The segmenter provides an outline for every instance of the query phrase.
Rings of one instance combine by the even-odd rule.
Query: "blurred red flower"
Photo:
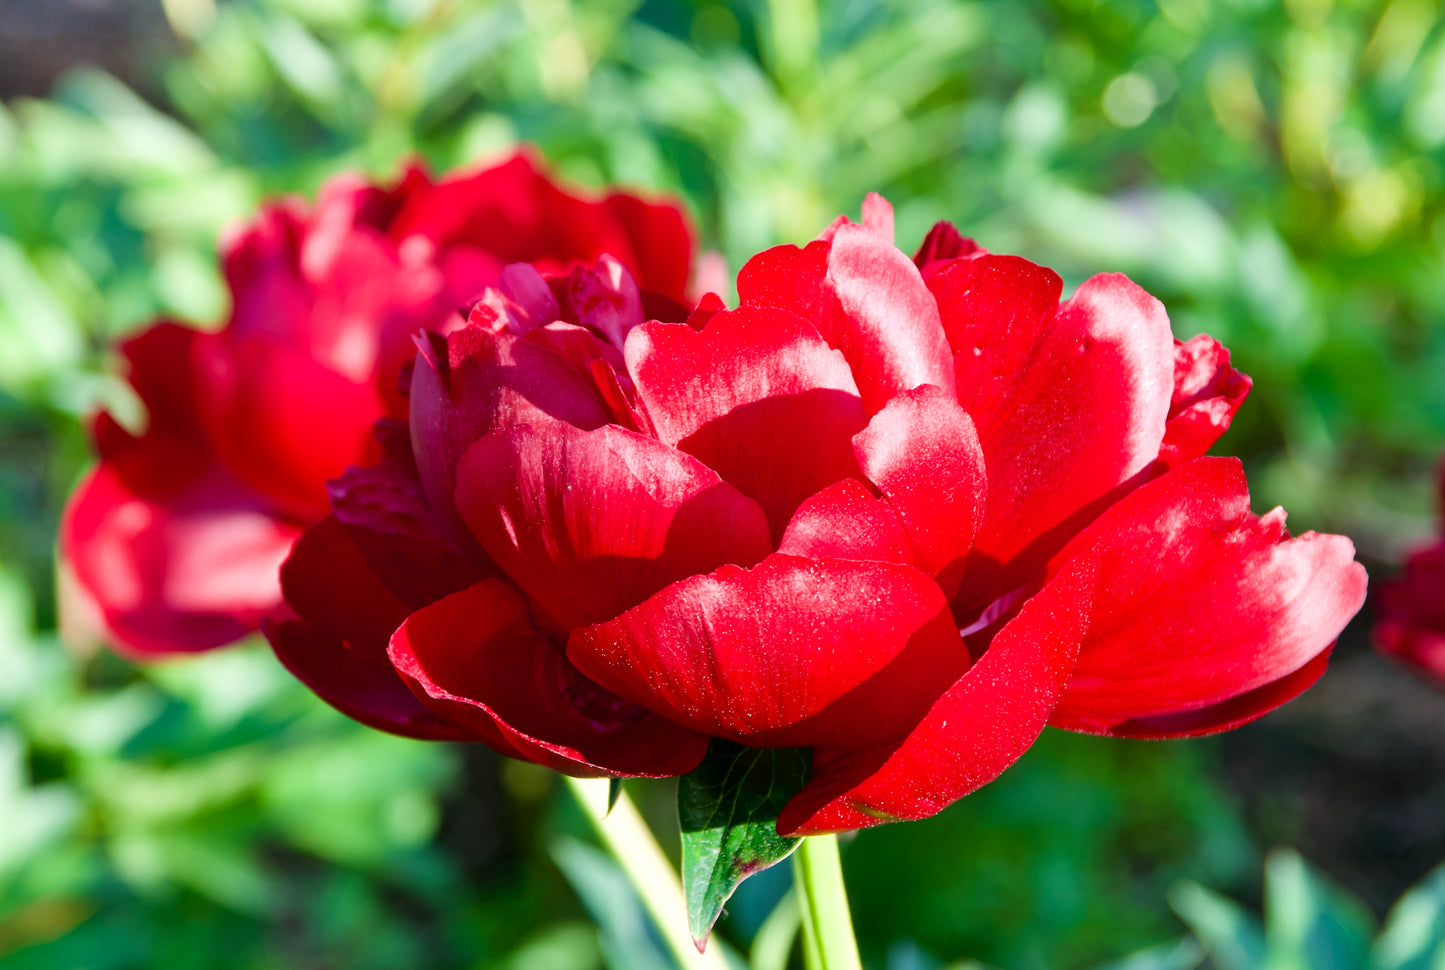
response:
[[[328,513],[327,480],[378,455],[370,430],[378,418],[407,413],[400,384],[414,354],[412,336],[421,329],[440,331],[460,323],[456,307],[471,305],[506,264],[523,261],[558,272],[610,253],[630,268],[646,288],[679,300],[685,291],[692,253],[692,232],[680,208],[618,193],[595,199],[578,197],[555,184],[526,152],[491,167],[434,181],[415,167],[388,189],[345,175],[326,183],[314,208],[294,199],[273,204],[222,243],[224,269],[234,305],[229,321],[214,334],[161,322],[120,347],[150,421],[144,433],[131,435],[107,413],[97,416],[93,435],[101,460],[72,496],[63,519],[59,546],[87,612],[116,647],[133,655],[204,650],[228,643],[252,631],[279,603],[278,568],[301,529]]]
[[[1380,650],[1445,683],[1445,530],[1440,539],[1415,551],[1406,560],[1403,574],[1397,579],[1381,586],[1377,602],[1378,616],[1373,637]],[[1445,462],[1440,467],[1439,499],[1441,509],[1445,511]]]
[[[1363,601],[1366,577],[1345,537],[1286,533],[1282,510],[1254,517],[1238,461],[1201,456],[1227,427],[1251,385],[1212,338],[1175,341],[1161,304],[1122,276],[1096,276],[1062,303],[1060,277],[1019,257],[991,255],[940,223],[912,262],[892,244],[892,209],[870,195],[861,225],[841,219],[809,246],[768,249],[741,269],[736,310],[710,294],[688,315],[645,319],[634,285],[616,261],[547,281],[527,266],[510,267],[461,329],[422,341],[410,390],[410,425],[382,424],[383,460],[348,472],[333,488],[333,515],[305,532],[281,573],[294,618],[267,628],[282,662],[335,706],[370,724],[410,736],[468,738],[571,774],[666,775],[690,771],[714,736],[754,746],[812,748],[812,778],[781,814],[779,832],[810,833],[925,817],[1000,774],[1050,723],[1076,731],[1171,738],[1223,730],[1262,715],[1317,679],[1335,638]]]

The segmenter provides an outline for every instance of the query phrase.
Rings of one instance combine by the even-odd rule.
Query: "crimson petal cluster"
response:
[[[685,314],[644,313],[636,284],[616,260],[564,279],[509,266],[459,330],[419,341],[407,421],[378,428],[385,457],[332,483],[332,516],[305,532],[281,574],[293,617],[268,629],[281,661],[335,706],[375,726],[417,737],[470,739],[574,775],[673,775],[695,767],[712,739],[812,750],[811,778],[777,820],[781,834],[809,834],[925,817],[999,775],[1046,726],[1130,737],[1181,737],[1226,729],[1261,716],[1318,678],[1335,638],[1363,601],[1366,577],[1345,537],[1287,533],[1282,510],[1255,517],[1239,462],[1206,456],[1251,387],[1211,337],[1175,340],[1161,304],[1122,276],[1095,276],[1063,302],[1059,276],[1022,258],[990,254],[940,222],[912,260],[893,245],[891,207],[870,195],[860,224],[841,218],[807,247],[781,246],[754,256],[739,273],[736,309],[710,294]]]
[[[386,189],[346,175],[327,182],[314,207],[294,199],[271,205],[223,242],[223,267],[233,302],[231,317],[219,332],[203,332],[163,321],[122,346],[132,384],[150,416],[145,432],[132,435],[107,413],[96,418],[93,437],[102,461],[79,486],[66,509],[60,537],[61,553],[89,618],[117,648],[136,655],[205,650],[249,634],[281,604],[276,572],[301,530],[329,513],[326,480],[378,456],[371,430],[378,418],[407,414],[399,380],[414,355],[412,336],[419,330],[443,331],[457,324],[456,308],[472,304],[507,264],[522,261],[559,273],[611,253],[658,299],[682,299],[692,259],[691,231],[680,208],[619,193],[588,200],[562,189],[524,152],[480,171],[433,181],[417,167]]]

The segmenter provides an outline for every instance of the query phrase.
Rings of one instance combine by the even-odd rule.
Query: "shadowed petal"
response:
[[[753,565],[771,549],[762,509],[698,461],[654,439],[611,425],[585,432],[563,422],[550,421],[495,432],[472,444],[457,468],[456,508],[486,552],[533,600],[561,632],[614,617],[674,581],[730,563]]]
[[[937,585],[911,567],[876,562],[809,560],[778,554],[749,571],[732,566],[677,582],[613,621],[573,632],[567,653],[585,674],[612,690],[695,730],[762,747],[814,746],[865,747],[904,733],[967,665],[968,656]]]
[[[667,776],[687,773],[701,761],[710,739],[684,729],[591,683],[572,666],[561,647],[532,627],[524,598],[509,582],[486,580],[414,613],[391,639],[390,659],[424,704],[445,719],[480,733],[499,730],[519,756],[573,776],[622,775]]]

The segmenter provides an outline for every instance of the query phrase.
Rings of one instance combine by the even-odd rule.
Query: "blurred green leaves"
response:
[[[1266,859],[1263,925],[1240,905],[1192,883],[1181,883],[1171,894],[1171,902],[1218,970],[1430,970],[1445,964],[1445,868],[1436,870],[1396,902],[1377,937],[1374,916],[1359,902],[1312,868],[1293,850],[1278,849]]]

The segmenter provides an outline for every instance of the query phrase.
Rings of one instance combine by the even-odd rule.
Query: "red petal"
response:
[[[777,307],[793,311],[815,325],[829,345],[842,351],[850,366],[869,414],[882,408],[896,393],[929,383],[953,392],[953,370],[937,307],[914,265],[886,239],[864,225],[839,225],[830,242],[817,240],[804,249],[780,246],[752,258],[738,276],[738,290],[744,305]]]
[[[592,381],[551,351],[509,334],[495,334],[470,326],[445,337],[445,354],[437,354],[439,337],[422,344],[415,365],[410,394],[410,429],[418,473],[429,501],[453,529],[466,535],[452,507],[457,460],[472,443],[492,430],[551,417],[585,428],[601,427],[611,418]]]
[[[1074,677],[1052,723],[1072,729],[1103,733],[1126,721],[1196,710],[1227,701],[1283,678],[1326,651],[1364,601],[1366,578],[1348,538],[1310,533],[1290,540],[1284,535],[1282,510],[1259,519],[1251,515],[1243,471],[1235,459],[1199,458],[1139,489],[1108,511],[1058,555],[1056,563],[1091,549],[1099,556],[1101,577],[1091,624]]]
[[[917,555],[912,542],[897,513],[886,501],[877,498],[857,479],[846,479],[826,488],[804,502],[789,523],[778,549],[780,553],[814,559],[833,558],[887,562],[916,566]]]
[[[460,549],[426,500],[416,469],[407,428],[385,419],[377,424],[376,435],[383,454],[375,465],[352,468],[329,484],[333,516],[347,531],[358,552],[387,587],[413,610],[498,571],[472,546]]]
[[[678,582],[608,623],[573,632],[567,653],[584,673],[607,688],[695,730],[761,747],[815,746],[863,748],[903,734],[967,665],[968,658],[944,599],[934,582],[910,567],[874,562],[817,560],[774,554],[750,571],[731,566]]]
[[[1226,430],[1252,388],[1252,379],[1230,367],[1230,352],[1210,336],[1201,334],[1185,342],[1175,341],[1175,386],[1159,458],[1163,469],[1174,468],[1193,458],[1202,456]]]
[[[274,516],[265,502],[215,466],[160,495],[138,492],[108,463],[102,463],[80,484],[64,512],[59,548],[85,595],[97,609],[115,646],[127,653],[144,654],[200,651],[222,646],[255,631],[261,619],[280,604],[277,570],[300,529]],[[127,455],[128,460],[162,460],[170,454],[149,442],[136,445]]]
[[[1123,722],[1110,728],[1107,733],[1112,736],[1148,739],[1170,739],[1200,737],[1234,729],[1259,718],[1294,698],[1313,685],[1325,673],[1332,647],[1321,653],[1297,670],[1277,680],[1219,703],[1194,710],[1142,718]]]
[[[326,702],[352,718],[384,731],[425,739],[471,739],[472,733],[445,723],[425,708],[412,694],[387,660],[386,647],[391,634],[410,611],[368,566],[342,525],[330,516],[305,531],[281,570],[288,605],[300,618],[266,626],[265,631],[281,663]],[[505,753],[510,750],[495,731],[483,739]]]
[[[1027,581],[1049,557],[1117,495],[1116,490],[1148,468],[1157,456],[1174,384],[1173,339],[1161,304],[1122,276],[1098,276],[1085,283],[1052,319],[1047,312],[1058,277],[1022,260],[986,256],[955,264],[931,279],[955,347],[960,401],[975,421],[987,463],[988,505],[963,585],[968,606],[982,606]]]
[[[391,639],[390,656],[397,670],[412,684],[417,696],[441,717],[479,732],[499,729],[520,757],[575,776],[618,775],[668,776],[687,773],[700,762],[710,741],[611,694],[584,678],[567,659],[561,647],[532,627],[524,598],[504,580],[485,580],[411,615]]]
[[[696,460],[651,438],[610,425],[587,433],[562,422],[552,421],[492,433],[473,444],[458,465],[456,506],[464,521],[493,560],[565,631],[612,618],[676,580],[713,569],[725,563],[753,565],[771,549],[762,509]]]
[[[693,232],[680,205],[670,200],[647,202],[633,195],[618,193],[607,197],[606,204],[613,216],[619,221],[632,241],[636,259],[632,268],[640,286],[679,300],[684,300],[690,272],[694,245]]]
[[[223,462],[254,490],[267,496],[295,517],[309,521],[324,515],[328,508],[325,482],[354,464],[365,463],[373,452],[370,428],[384,413],[384,404],[369,373],[355,381],[319,363],[308,350],[265,338],[234,337],[220,332],[199,337],[194,359],[199,410],[208,437]]]
[[[901,744],[869,752],[815,751],[811,782],[785,806],[776,826],[781,835],[805,835],[867,827],[884,822],[928,817],[997,777],[1036,741],[1065,687],[1087,624],[1095,578],[1094,563],[1081,556],[1027,603],[998,634],[983,657],[940,696]]]
[[[921,273],[926,279],[948,262],[954,259],[970,256],[983,251],[974,240],[963,236],[951,222],[939,221],[930,230],[913,258]]]
[[[764,507],[774,535],[780,535],[800,501],[833,482],[859,474],[850,439],[867,421],[847,363],[805,320],[783,310],[752,307],[717,313],[700,333],[685,324],[648,324],[635,330],[625,346],[628,368],[659,439],[694,456]]]
[[[919,569],[938,578],[946,596],[952,598],[963,571],[963,563],[982,518],[987,485],[982,451],[971,419],[949,393],[928,385],[897,395],[853,440],[862,471],[883,493],[911,538]]]

